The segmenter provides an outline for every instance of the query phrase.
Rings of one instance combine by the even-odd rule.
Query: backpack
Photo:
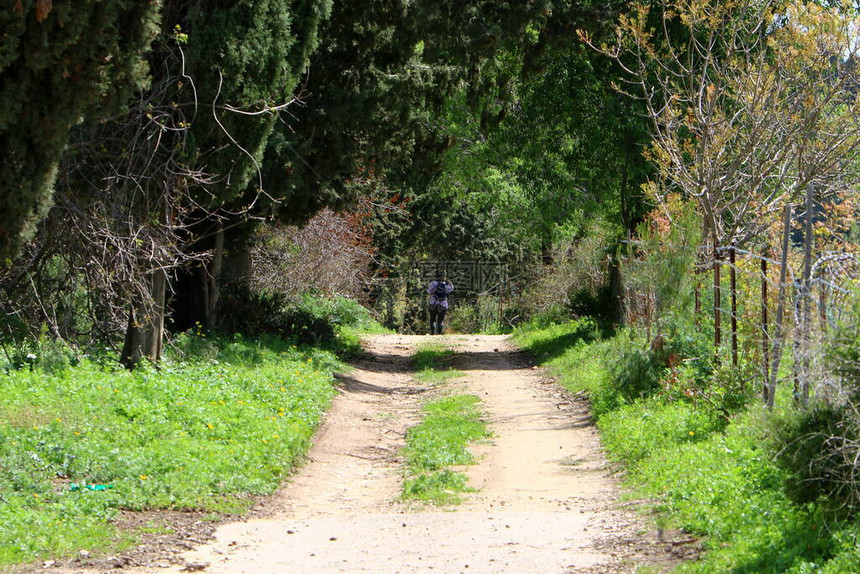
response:
[[[434,295],[437,301],[442,301],[446,300],[448,296],[447,286],[448,285],[444,282],[439,281],[437,284],[434,291]]]

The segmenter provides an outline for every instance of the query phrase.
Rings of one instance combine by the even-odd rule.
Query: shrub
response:
[[[617,394],[624,401],[628,402],[649,396],[660,389],[660,383],[664,368],[659,357],[652,348],[643,347],[626,338],[618,337],[607,358],[607,367],[610,375],[608,380],[611,391]]]
[[[458,304],[453,307],[446,320],[452,331],[463,333],[487,333],[494,334],[503,332],[503,327],[499,320],[499,298],[494,296],[478,296],[474,301]]]
[[[583,228],[558,228],[552,246],[551,258],[553,264],[542,266],[537,272],[537,276],[523,294],[524,303],[531,316],[551,315],[563,320],[578,316],[592,316],[608,320],[617,314],[617,301],[613,296],[617,276],[615,266],[611,259],[611,247],[616,241],[618,231],[600,221],[594,220]]]
[[[223,328],[228,332],[239,332],[250,336],[275,335],[288,338],[296,343],[329,347],[336,347],[338,336],[343,328],[366,330],[376,330],[380,329],[368,310],[354,300],[339,296],[328,298],[307,294],[297,298],[289,298],[285,295],[253,292],[246,290],[234,290],[230,295],[230,313],[224,317]]]
[[[771,420],[770,448],[777,453],[777,460],[789,473],[787,481],[787,492],[797,503],[826,502],[830,509],[848,517],[853,516],[860,507],[860,497],[856,477],[860,469],[858,458],[860,454],[860,429],[856,423],[855,413],[846,407],[834,407],[819,403],[808,409],[784,414]]]
[[[47,335],[43,327],[43,332],[36,341],[23,339],[4,348],[11,367],[15,369],[38,369],[46,373],[57,374],[64,372],[81,361],[77,350],[63,341]]]
[[[824,346],[824,363],[826,367],[816,387],[816,394],[809,408],[774,418],[772,422],[772,448],[778,452],[779,463],[789,471],[788,490],[793,499],[800,503],[823,501],[831,511],[846,517],[854,517],[860,507],[860,483],[857,479],[860,474],[860,413],[856,407],[860,394],[860,299],[852,292],[850,303]]]

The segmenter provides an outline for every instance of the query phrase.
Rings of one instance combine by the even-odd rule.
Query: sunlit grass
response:
[[[311,436],[334,394],[332,370],[340,364],[331,353],[295,347],[273,338],[264,345],[238,338],[219,341],[183,335],[172,355],[185,354],[182,361],[166,358],[160,371],[145,367],[132,372],[87,362],[57,374],[25,370],[0,371],[0,527],[0,565],[70,555],[81,549],[115,548],[116,535],[109,522],[117,509],[200,509],[229,513],[245,511],[257,496],[271,493],[308,447]]]
[[[680,528],[701,538],[706,553],[697,560],[678,567],[683,572],[783,573],[860,572],[860,528],[852,523],[825,522],[822,505],[794,503],[786,493],[787,472],[776,464],[776,453],[767,436],[768,421],[785,413],[771,413],[756,405],[725,420],[722,412],[700,402],[664,398],[660,395],[628,401],[606,400],[613,391],[610,364],[619,357],[617,351],[630,343],[622,332],[613,340],[603,340],[588,328],[588,321],[522,329],[515,339],[558,375],[564,387],[587,394],[598,408],[598,426],[609,457],[626,468],[625,476],[634,493],[651,501],[662,527]],[[786,384],[779,391],[780,404],[790,404],[790,390]]]
[[[448,367],[446,363],[454,353],[449,349],[437,343],[430,343],[421,346],[413,356],[416,380],[429,385],[440,385],[450,380],[464,377],[464,372]]]
[[[440,505],[455,504],[461,501],[460,493],[469,491],[465,474],[453,471],[451,467],[475,463],[474,458],[467,448],[470,443],[489,436],[486,424],[480,419],[479,398],[472,395],[456,395],[430,402],[423,408],[425,415],[421,423],[408,431],[405,450],[407,477],[403,485],[403,498],[409,500],[419,500]]]

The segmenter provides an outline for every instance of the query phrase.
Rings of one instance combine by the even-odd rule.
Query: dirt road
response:
[[[412,380],[410,357],[429,336],[384,335],[367,337],[366,346],[372,357],[340,379],[341,391],[319,432],[307,462],[287,485],[249,520],[220,526],[214,542],[194,548],[182,557],[185,566],[162,564],[136,572],[177,572],[198,569],[214,573],[314,573],[337,572],[409,573],[413,572],[472,573],[634,572],[642,564],[661,572],[678,561],[679,545],[661,541],[619,498],[619,491],[604,458],[585,403],[566,397],[503,336],[449,336],[433,338],[456,350],[450,365],[466,374],[464,378],[447,385],[478,396],[494,438],[474,448],[480,462],[466,469],[472,486],[478,489],[460,506],[442,510],[398,503],[402,461],[399,456],[406,429],[418,422],[421,402],[439,392]]]

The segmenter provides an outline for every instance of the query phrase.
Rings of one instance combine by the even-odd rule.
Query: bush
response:
[[[824,502],[830,511],[845,518],[853,518],[860,507],[860,483],[857,479],[860,474],[860,413],[856,407],[860,392],[860,299],[852,294],[852,300],[824,346],[824,364],[826,368],[820,377],[812,404],[806,409],[785,414],[772,420],[772,448],[777,452],[779,464],[789,472],[788,492],[797,503]]]
[[[497,334],[503,332],[503,327],[499,320],[499,298],[494,296],[479,296],[472,302],[458,304],[453,307],[446,320],[452,331],[462,333],[482,333]]]
[[[609,391],[616,393],[625,403],[652,395],[661,388],[661,379],[665,366],[652,348],[645,348],[624,337],[615,338],[614,347],[607,356],[607,367],[609,374]]]
[[[860,454],[860,431],[854,417],[856,413],[846,407],[834,407],[823,404],[818,404],[807,410],[788,413],[771,419],[770,448],[777,453],[777,462],[788,471],[787,492],[797,503],[819,502],[826,503],[831,510],[845,517],[852,517],[860,506],[860,489],[856,477],[860,469],[858,458]]]
[[[230,313],[223,318],[223,329],[228,332],[238,332],[250,336],[275,335],[291,339],[294,343],[328,347],[332,348],[338,346],[338,337],[343,328],[366,330],[379,330],[379,327],[368,310],[355,301],[339,296],[328,298],[307,294],[297,298],[289,298],[285,295],[253,292],[246,290],[234,290],[229,296]]]
[[[553,315],[563,320],[579,316],[591,316],[605,320],[613,319],[617,314],[617,298],[613,296],[617,286],[616,266],[611,257],[620,230],[607,226],[605,222],[594,220],[583,228],[558,228],[552,246],[552,265],[543,265],[537,271],[537,276],[525,291],[522,298],[530,316]]]
[[[569,309],[563,305],[558,303],[552,303],[537,311],[530,317],[528,324],[524,327],[528,330],[537,330],[546,328],[555,325],[565,323],[572,322],[571,314]]]
[[[56,374],[64,372],[73,366],[79,364],[80,358],[78,351],[63,341],[47,335],[44,331],[37,341],[22,339],[5,348],[6,353],[10,363],[10,367],[16,369],[28,368],[31,370],[38,369],[45,373]]]
[[[191,360],[210,361],[217,357],[219,350],[214,340],[205,336],[199,324],[197,329],[181,333],[172,338],[169,353],[173,354],[178,360]]]

